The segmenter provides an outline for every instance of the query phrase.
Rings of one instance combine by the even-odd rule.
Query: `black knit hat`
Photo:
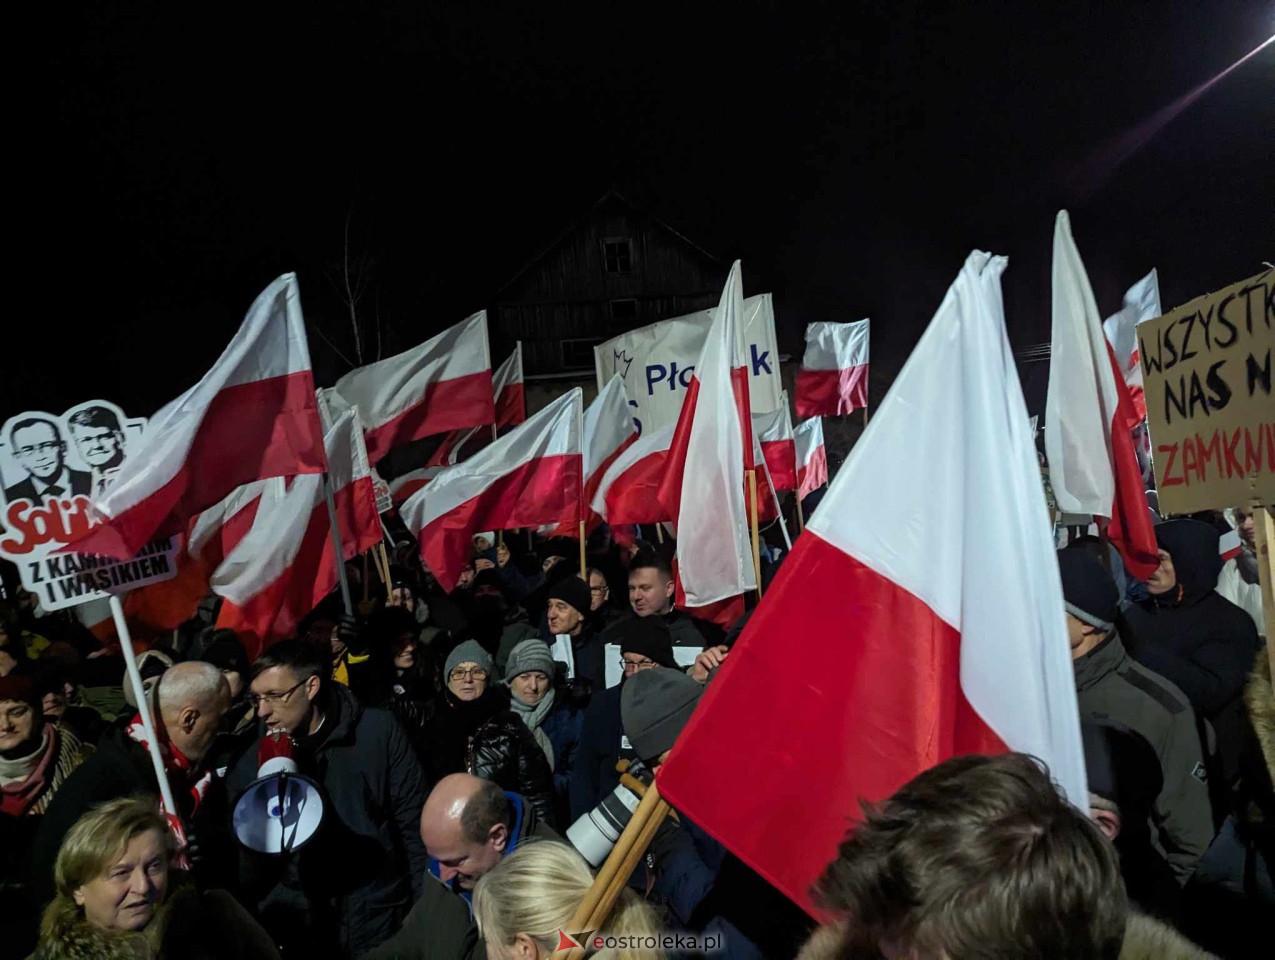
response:
[[[632,617],[617,622],[611,630],[619,641],[621,654],[630,653],[638,654],[651,660],[663,667],[674,669],[680,669],[674,657],[671,633],[667,624],[657,615],[645,617]]]
[[[571,606],[578,612],[584,616],[589,616],[591,608],[591,593],[588,584],[577,576],[573,574],[562,579],[550,587],[547,594],[547,600],[559,599]]]
[[[1107,631],[1112,630],[1119,606],[1119,593],[1110,572],[1085,549],[1064,549],[1057,554],[1066,610],[1078,619],[1091,626]]]
[[[208,647],[200,659],[217,667],[222,670],[238,672],[246,678],[248,674],[248,658],[244,647],[232,631],[217,631],[221,634]]]

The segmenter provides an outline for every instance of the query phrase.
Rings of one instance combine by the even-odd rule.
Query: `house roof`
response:
[[[512,286],[597,213],[599,209],[611,200],[617,200],[632,210],[648,217],[650,221],[714,263],[723,263],[719,258],[708,252],[664,221],[640,207],[621,194],[615,188],[610,188],[592,205],[587,212],[575,220],[550,243],[531,259],[497,290],[493,299],[498,301],[503,293]]]

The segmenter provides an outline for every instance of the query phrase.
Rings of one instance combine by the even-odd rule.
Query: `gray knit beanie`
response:
[[[519,642],[512,650],[505,666],[505,680],[511,680],[523,673],[534,671],[540,671],[552,679],[555,673],[555,668],[550,649],[544,641],[538,638],[532,638]]]
[[[445,663],[444,678],[449,677],[454,668],[463,663],[470,662],[475,663],[490,675],[493,670],[493,661],[491,655],[476,641],[471,639],[457,645],[447,657]]]
[[[624,682],[621,697],[621,710],[623,730],[639,758],[646,762],[652,761],[671,748],[691,717],[703,690],[702,685],[680,670],[653,668],[635,674]]]

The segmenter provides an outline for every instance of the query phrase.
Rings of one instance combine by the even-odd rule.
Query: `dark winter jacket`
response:
[[[1164,786],[1155,804],[1154,817],[1160,844],[1180,883],[1185,883],[1213,836],[1211,809],[1193,711],[1185,695],[1172,684],[1129,657],[1118,634],[1114,634],[1089,653],[1073,661],[1079,706],[1082,714],[1097,714],[1112,718],[1144,737],[1154,750],[1160,763]]]
[[[632,760],[638,758],[623,734],[620,705],[623,682],[592,697],[583,717],[581,737],[576,752],[570,777],[569,794],[571,817],[573,821],[593,808],[618,785],[620,776],[616,769],[617,762],[623,758]]]
[[[1260,644],[1252,621],[1242,610],[1214,592],[1221,566],[1216,529],[1197,520],[1174,520],[1156,525],[1157,540],[1172,557],[1178,584],[1166,594],[1151,597],[1125,611],[1132,635],[1125,638],[1130,653],[1144,665],[1172,682],[1184,692],[1198,712],[1211,721],[1232,707],[1236,709]]]
[[[95,750],[62,784],[43,816],[32,846],[32,893],[41,906],[53,897],[53,868],[63,839],[75,822],[89,809],[111,800],[138,794],[154,796],[158,807],[159,793],[152,762],[146,749],[117,727],[105,731]],[[169,780],[187,831],[187,839],[197,843],[201,859],[195,864],[195,876],[202,886],[230,886],[233,882],[233,842],[229,829],[229,814],[222,782],[215,777],[197,804],[188,785]]]
[[[427,792],[422,770],[402,728],[387,711],[364,707],[346,687],[330,684],[324,724],[315,735],[301,738],[298,747],[300,770],[320,784],[324,805],[323,823],[315,837],[297,852],[282,856],[259,854],[242,847],[240,862],[244,896],[279,943],[303,956],[357,956],[389,938],[422,890],[428,860],[419,833],[419,816]],[[227,775],[227,787],[235,797],[257,777],[257,749],[248,751]]]
[[[509,709],[508,689],[490,683],[482,695],[474,701],[460,701],[447,689],[427,705],[426,740],[430,754],[429,773],[434,782],[451,773],[468,772],[496,783],[527,798],[542,820],[552,825],[555,821],[553,806],[553,779],[547,757],[523,722]]]
[[[575,670],[573,678],[586,684],[580,687],[587,695],[605,688],[605,665],[604,652],[605,644],[601,637],[601,631],[592,619],[585,621],[584,628],[578,636],[572,637],[572,655]],[[548,630],[547,619],[543,622],[539,637],[552,648],[556,637]]]
[[[681,610],[673,610],[662,616],[669,628],[673,646],[692,646],[703,649],[707,642],[697,620]],[[616,617],[602,633],[602,641],[604,645],[608,643],[620,643],[614,632],[622,623],[637,616],[631,611]]]

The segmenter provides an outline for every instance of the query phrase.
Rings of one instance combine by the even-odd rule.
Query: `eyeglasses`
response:
[[[651,668],[658,665],[655,661],[645,658],[639,660],[633,661],[621,658],[620,662],[624,671],[639,671]]]
[[[284,692],[270,692],[263,694],[250,694],[245,698],[256,710],[263,702],[273,705],[286,702],[296,690],[306,683],[312,677],[307,677]]]
[[[607,586],[604,585],[600,586],[591,586],[590,589],[591,594],[598,595],[602,594],[608,590]]]
[[[462,669],[458,668],[453,670],[449,675],[449,681],[460,681],[469,678],[479,681],[486,680],[488,676],[487,670],[479,668]]]
[[[19,456],[28,457],[38,453],[47,453],[57,451],[63,449],[63,443],[59,441],[50,441],[34,445],[19,447],[16,451]]]

